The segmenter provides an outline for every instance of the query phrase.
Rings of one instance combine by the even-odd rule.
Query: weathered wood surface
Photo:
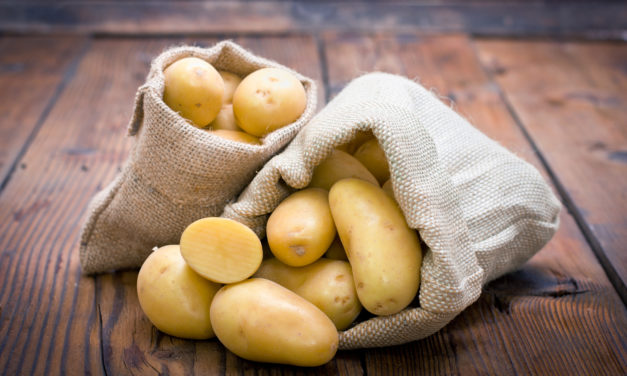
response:
[[[621,1],[610,0],[598,1],[527,1],[513,0],[503,1],[485,0],[457,1],[453,0],[425,1],[218,1],[211,2],[191,1],[88,1],[59,2],[7,0],[0,2],[0,31],[24,33],[33,32],[72,32],[117,34],[121,33],[136,34],[243,33],[273,33],[306,32],[326,30],[389,31],[412,31],[418,28],[425,32],[462,32],[484,35],[517,36],[572,36],[622,39],[627,25],[627,9]]]
[[[63,88],[66,79],[72,72],[72,64],[80,54],[85,39],[74,37],[61,38],[41,37],[39,38],[14,38],[0,40],[0,79],[5,95],[0,103],[0,173],[0,187],[4,186],[9,174],[15,166],[13,164],[28,145],[30,141],[29,137],[41,124],[42,119],[54,105],[59,90]]]
[[[481,60],[502,88],[504,95],[536,146],[541,152],[561,186],[567,204],[590,241],[602,264],[624,301],[627,301],[627,174],[627,44],[599,43],[553,42],[503,41],[481,41],[477,44]]]
[[[562,212],[562,227],[552,242],[518,271],[489,284],[479,300],[438,334],[415,343],[383,349],[343,352],[323,368],[303,369],[243,361],[224,349],[217,341],[185,341],[162,334],[152,327],[139,308],[135,290],[136,272],[122,272],[92,277],[81,277],[78,259],[78,234],[88,200],[113,178],[128,153],[131,142],[125,135],[135,89],[143,82],[151,59],[168,45],[184,42],[208,46],[218,39],[96,38],[83,43],[78,56],[58,74],[66,76],[52,88],[53,105],[27,137],[31,139],[23,155],[16,155],[6,162],[19,165],[0,194],[0,374],[241,374],[515,374],[593,373],[622,374],[627,373],[626,310],[568,211]],[[534,150],[515,121],[491,76],[482,70],[471,40],[464,36],[366,35],[351,33],[329,33],[321,36],[241,37],[235,40],[257,53],[275,59],[316,79],[332,95],[357,74],[376,69],[417,77],[444,96],[456,99],[456,108],[482,130],[544,171]],[[51,43],[51,56],[65,55],[64,44]],[[29,43],[31,38],[0,38],[0,46],[18,41]],[[20,103],[20,96],[2,91],[0,98]],[[6,129],[3,122],[2,133],[12,137],[15,128]]]

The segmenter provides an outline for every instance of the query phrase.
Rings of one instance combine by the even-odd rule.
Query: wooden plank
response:
[[[46,37],[3,37],[0,41],[0,81],[3,90],[0,94],[0,156],[0,189],[5,186],[10,173],[15,166],[15,162],[22,152],[24,147],[41,124],[62,89],[65,76],[85,42],[85,38],[73,37],[58,38]]]
[[[427,339],[396,348],[370,350],[365,353],[366,370],[367,374],[412,373],[456,374],[548,374],[593,373],[602,370],[619,375],[627,370],[625,335],[627,316],[623,305],[569,213],[561,212],[561,227],[551,242],[519,271],[493,282],[486,287],[480,299],[443,330]],[[329,81],[333,95],[354,77],[367,71],[382,70],[418,79],[423,84],[445,98],[455,98],[455,108],[482,131],[536,166],[547,176],[532,148],[512,118],[494,85],[482,70],[469,39],[463,36],[420,37],[412,34],[364,36],[348,33],[328,33],[324,39],[326,54],[329,60]]]
[[[124,137],[135,91],[146,75],[151,56],[159,52],[166,44],[147,41],[96,41],[87,52],[21,161],[18,169],[0,197],[0,277],[0,305],[2,309],[0,321],[0,374],[99,374],[104,372],[101,359],[99,318],[106,320],[96,304],[97,287],[95,278],[81,276],[78,257],[78,237],[83,214],[89,199],[110,180],[126,156],[131,143]]]
[[[137,272],[132,271],[100,276],[97,280],[97,302],[102,318],[102,335],[103,357],[106,373],[112,375],[133,373],[198,374],[214,374],[219,373],[234,374],[247,373],[253,370],[261,374],[360,374],[362,370],[358,354],[342,354],[325,366],[306,370],[278,365],[266,365],[242,360],[229,352],[215,339],[207,341],[190,341],[174,338],[160,333],[152,326],[139,307],[136,291]],[[321,76],[316,41],[311,37],[264,37],[260,38],[236,38],[235,41],[254,52],[277,61],[307,75],[320,82]],[[214,39],[194,40],[197,45],[204,46],[216,43]],[[111,161],[101,161],[100,165],[111,164],[108,169],[113,170],[116,164]]]
[[[586,234],[606,272],[623,298],[627,303],[627,194],[627,72],[624,67],[627,60],[627,46],[623,44],[602,43],[512,42],[495,40],[478,42],[481,60],[493,73],[507,100],[518,116],[529,136],[545,158],[563,189],[567,205]]]
[[[25,33],[34,32],[67,32],[125,34],[238,33],[276,33],[330,30],[355,30],[365,32],[376,30],[401,31],[418,30],[429,32],[463,32],[486,35],[530,36],[547,35],[621,39],[627,26],[627,9],[618,1],[509,1],[505,2],[491,1],[419,1],[415,2],[399,1],[334,1],[312,2],[286,1],[227,1],[211,2],[189,1],[164,2],[126,1],[84,1],[58,4],[42,1],[14,1],[0,3],[0,31]]]

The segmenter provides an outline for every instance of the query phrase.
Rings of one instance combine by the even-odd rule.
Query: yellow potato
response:
[[[217,116],[210,124],[210,129],[215,130],[222,130],[243,131],[237,124],[236,120],[233,113],[232,104],[224,104],[221,109]]]
[[[346,329],[360,313],[362,307],[357,297],[350,264],[345,261],[325,259],[320,259],[312,264],[302,267],[291,267],[284,264],[277,259],[273,258],[263,261],[255,276],[271,280],[289,289],[312,303],[326,314],[333,322],[338,330]]]
[[[345,178],[358,178],[372,183],[378,186],[379,184],[375,177],[355,158],[348,153],[338,150],[334,150],[331,155],[314,169],[313,175],[309,186],[321,188],[329,190],[334,183]]]
[[[234,93],[238,85],[241,83],[242,79],[241,77],[233,73],[221,70],[218,71],[218,72],[223,80],[224,86],[223,104],[231,104],[232,102]]]
[[[333,242],[324,255],[324,257],[331,259],[338,260],[348,260],[346,253],[339,237],[340,236],[336,236]]]
[[[217,136],[234,141],[239,142],[246,143],[254,145],[261,145],[259,139],[244,132],[232,130],[225,130],[221,129],[219,130],[209,130],[208,132]]]
[[[297,120],[305,110],[307,100],[305,90],[300,81],[291,73],[285,70],[274,68],[264,68],[247,75],[237,88],[233,97],[233,110],[239,126],[246,132],[255,136],[260,137],[291,123]]]
[[[202,276],[217,283],[233,283],[246,279],[255,273],[261,263],[263,255],[261,242],[255,233],[243,224],[229,219],[212,217],[198,220],[189,225],[183,232],[180,240],[181,254],[189,266]]]
[[[372,173],[380,184],[383,184],[390,176],[389,168],[387,160],[383,150],[376,139],[371,139],[371,140],[364,142],[353,155],[357,159]]]
[[[215,119],[221,109],[224,92],[224,83],[219,73],[208,63],[200,58],[188,57],[179,60],[173,63],[164,70],[165,82],[163,101],[173,110],[192,122],[197,127],[205,127]]]
[[[337,351],[338,343],[338,333],[332,321],[314,305],[298,295],[274,282],[259,278],[254,278],[239,283],[225,286],[216,295],[212,304],[210,314],[213,327],[217,337],[226,348],[242,358],[254,361],[287,364],[299,366],[319,366],[331,360]]]
[[[332,214],[342,243],[345,247],[352,269],[358,296],[362,304],[369,312],[379,315],[390,315],[398,312],[407,306],[413,299],[418,291],[422,258],[421,248],[416,232],[408,227],[403,214],[398,206],[381,188],[358,179],[346,179],[338,182],[330,189],[329,198]]]
[[[144,262],[139,272],[137,282],[137,290],[140,306],[151,322],[161,331],[173,336],[192,339],[206,339],[214,336],[209,315],[210,306],[214,296],[221,286],[203,278],[192,270],[185,262],[180,253],[179,245],[168,245],[160,248],[151,254]]]
[[[309,188],[294,193],[281,202],[270,216],[267,222],[266,232],[269,245],[272,252],[278,259],[290,266],[303,266],[314,262],[324,254],[335,238],[336,233],[328,202],[328,191],[317,188]]]
[[[395,200],[391,179],[389,180],[388,180],[383,184],[382,188],[387,195],[388,193],[388,196]]]
[[[363,143],[369,140],[375,138],[371,131],[358,131],[351,141],[345,144],[338,146],[337,149],[341,150],[348,153],[352,155]]]

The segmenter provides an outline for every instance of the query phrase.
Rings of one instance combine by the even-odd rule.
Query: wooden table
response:
[[[462,28],[455,33],[426,33],[419,27],[383,28],[312,28],[267,22],[270,32],[259,32],[259,18],[248,19],[251,29],[234,30],[221,20],[225,33],[202,29],[155,34],[156,24],[129,21],[88,23],[95,10],[83,6],[74,31],[23,21],[0,36],[0,375],[40,374],[279,374],[603,374],[627,374],[627,202],[627,46],[624,42],[484,37]],[[440,332],[424,340],[389,348],[339,352],[334,360],[321,368],[307,369],[262,364],[240,360],[216,341],[185,341],[159,333],[139,309],[135,287],[137,272],[130,271],[83,277],[78,260],[78,235],[89,199],[113,179],[128,154],[132,140],[125,136],[135,90],[144,81],[151,59],[168,46],[185,43],[207,46],[227,37],[261,55],[267,56],[318,80],[322,105],[359,73],[378,70],[406,75],[431,88],[479,129],[537,167],[562,200],[561,227],[551,242],[522,268],[487,285],[480,299]],[[6,14],[0,18],[6,27],[11,21]]]

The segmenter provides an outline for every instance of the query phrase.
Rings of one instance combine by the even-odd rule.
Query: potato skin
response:
[[[378,186],[379,184],[375,177],[355,158],[351,155],[343,151],[335,149],[329,157],[320,163],[314,170],[312,178],[308,187],[315,187],[329,190],[334,183],[345,178],[358,178],[372,183]]]
[[[207,62],[201,59],[193,57],[187,57],[173,63],[164,70],[165,84],[163,99],[170,108],[193,123],[197,127],[205,127],[215,119],[221,109],[224,92],[224,83],[219,73]]]
[[[235,118],[233,113],[232,104],[224,104],[216,117],[210,124],[208,129],[215,130],[225,130],[238,131],[243,132],[243,130],[238,126]]]
[[[357,296],[351,270],[350,264],[344,261],[321,258],[312,264],[302,267],[291,267],[282,263],[277,259],[273,258],[263,261],[255,276],[271,280],[287,288],[312,303],[326,314],[334,323],[338,330],[346,329],[354,321],[361,311],[362,306]]]
[[[301,116],[305,109],[307,100],[305,90],[300,81],[291,73],[283,69],[271,68],[265,68],[256,71],[245,77],[236,89],[233,98],[233,109],[237,123],[243,130],[252,135],[262,137],[269,133],[295,121]]]
[[[237,142],[245,143],[253,145],[259,145],[261,144],[258,138],[241,131],[221,129],[217,130],[211,130],[208,132],[217,136]]]
[[[232,104],[233,96],[237,86],[241,83],[242,79],[241,77],[233,73],[223,70],[219,70],[218,72],[223,80],[224,86],[223,104]]]
[[[238,283],[225,286],[216,294],[210,311],[211,321],[217,337],[225,347],[242,358],[255,361],[313,367],[325,364],[334,357],[338,347],[338,333],[333,323],[323,312],[303,298],[274,282],[259,278],[253,278]]]
[[[380,184],[382,184],[389,179],[390,175],[388,163],[383,150],[376,139],[371,139],[362,144],[353,155],[358,160],[370,171]]]
[[[351,265],[359,299],[364,307],[373,314],[386,315],[397,313],[411,303],[419,288],[422,255],[419,240],[415,231],[408,227],[402,212],[396,203],[380,188],[358,179],[345,179],[336,183],[330,190],[329,197],[331,209],[341,241],[344,246]]]
[[[266,230],[268,242],[272,253],[285,264],[292,266],[302,266],[310,264],[317,260],[324,254],[335,238],[336,232],[328,201],[328,191],[317,188],[308,188],[294,193],[281,202],[269,217]]]
[[[337,149],[348,153],[352,155],[363,143],[369,140],[375,138],[371,131],[358,131],[355,135],[352,140],[345,144],[338,146]]]
[[[138,274],[137,290],[140,306],[151,322],[161,331],[173,336],[191,339],[207,339],[214,336],[210,320],[209,309],[214,296],[221,286],[203,278],[192,270],[185,262],[180,253],[179,245],[169,245],[160,248],[154,252],[145,260]]]
[[[336,237],[330,246],[325,253],[323,257],[336,260],[341,260],[348,261],[344,248],[338,235]]]

